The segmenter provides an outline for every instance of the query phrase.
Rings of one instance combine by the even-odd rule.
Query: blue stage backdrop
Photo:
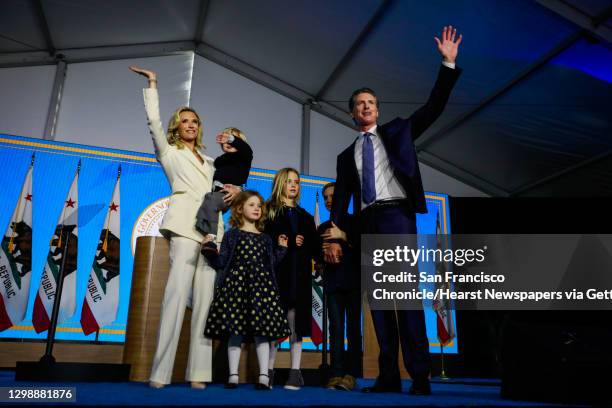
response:
[[[0,201],[0,227],[4,235],[8,225],[33,154],[35,158],[33,174],[33,230],[31,287],[25,320],[0,333],[1,339],[46,339],[47,332],[35,333],[32,324],[32,310],[52,236],[79,161],[81,165],[79,180],[78,226],[79,232],[76,299],[76,313],[71,319],[58,325],[56,340],[95,341],[95,334],[84,336],[80,324],[81,310],[89,275],[119,167],[121,165],[120,252],[120,298],[116,321],[100,329],[97,341],[124,343],[129,303],[133,262],[132,239],[138,230],[137,220],[151,204],[170,194],[170,189],[163,172],[153,155],[140,153],[0,134],[0,154],[2,197]],[[450,234],[448,197],[442,194],[426,193],[428,213],[416,216],[420,233],[436,234],[436,216],[439,212],[442,234]],[[316,195],[324,184],[333,179],[302,175],[301,206],[314,215]],[[259,191],[266,199],[271,191],[274,171],[252,168],[246,187]],[[428,307],[426,317],[431,352],[438,353],[440,349],[436,334],[436,314]],[[458,352],[456,339],[443,350],[449,354]],[[320,220],[327,220],[329,215],[320,198]],[[434,273],[435,265],[418,265],[421,270]],[[309,338],[305,340],[305,349],[315,349]]]

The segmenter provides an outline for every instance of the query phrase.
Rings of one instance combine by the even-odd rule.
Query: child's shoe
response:
[[[290,369],[288,379],[284,387],[285,389],[292,390],[299,390],[303,385],[304,387],[304,381],[300,370],[296,369]]]

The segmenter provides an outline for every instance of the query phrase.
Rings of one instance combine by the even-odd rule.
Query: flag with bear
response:
[[[440,342],[441,346],[449,345],[456,336],[453,318],[453,308],[450,300],[446,299],[445,300],[435,299],[431,305],[436,313],[436,322],[437,336]],[[439,211],[436,216],[436,242],[437,250],[443,251],[448,247],[442,244],[443,236],[441,232],[440,217]],[[448,267],[444,261],[440,260],[439,262],[436,262],[436,275],[443,276],[448,271]],[[436,284],[436,289],[450,289],[450,284],[441,278],[440,283]]]
[[[101,232],[95,256],[87,284],[85,297],[82,308],[81,321],[82,331],[87,335],[98,331],[102,327],[116,320],[119,298],[120,247],[120,178],[121,168],[116,181],[110,205],[109,205],[103,229]]]
[[[32,161],[26,176],[13,213],[1,242],[0,255],[0,331],[5,330],[22,321],[25,316],[29,296],[31,275],[32,243],[32,176],[34,160],[34,155],[32,155]]]
[[[67,320],[74,314],[76,306],[76,292],[78,237],[78,179],[80,168],[80,160],[51,241],[40,284],[35,300],[32,321],[35,331],[39,333],[49,329],[52,311],[59,280],[59,276],[62,263],[64,263],[64,278],[59,310],[58,323]],[[62,260],[65,255],[66,259]]]
[[[311,330],[311,339],[314,345],[318,347],[323,342],[323,328],[322,330],[323,322],[323,279],[319,271],[313,267],[312,274],[312,307]],[[320,224],[319,195],[317,190],[315,206],[314,217],[315,226],[318,228]]]

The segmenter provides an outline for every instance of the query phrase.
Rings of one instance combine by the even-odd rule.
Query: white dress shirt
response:
[[[406,192],[397,179],[394,174],[392,165],[389,161],[388,156],[380,136],[377,132],[377,125],[374,125],[366,131],[374,136],[371,135],[374,152],[374,161],[375,183],[376,196],[375,201],[394,199],[403,199],[407,198]],[[360,184],[362,181],[362,159],[363,135],[367,132],[359,132],[359,136],[356,141],[354,155],[355,162],[359,176]],[[448,68],[455,69],[455,63],[451,63],[443,61],[442,64]],[[373,203],[367,204],[361,200],[361,207],[362,210]]]
[[[391,199],[402,199],[407,197],[406,192],[400,184],[395,176],[385,148],[379,134],[377,132],[377,125],[373,125],[368,131],[371,135],[374,153],[374,167],[375,179],[376,201]],[[365,132],[360,132],[360,136],[355,143],[355,147],[354,156],[360,182],[362,181],[362,151],[364,136]],[[369,205],[362,201],[361,206],[362,210]]]

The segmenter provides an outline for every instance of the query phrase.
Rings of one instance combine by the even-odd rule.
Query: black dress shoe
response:
[[[255,390],[266,391],[272,390],[269,384],[264,384],[265,383],[259,382],[254,385]],[[264,377],[268,378],[268,383],[269,383],[269,375],[263,374],[259,374],[260,377]]]
[[[397,385],[391,385],[375,383],[373,386],[369,387],[364,387],[360,390],[364,393],[401,393],[401,384]]]
[[[225,383],[224,388],[227,389],[235,389],[238,387],[238,383],[230,382],[228,377],[228,382]],[[230,374],[229,376],[230,378],[234,376],[238,378],[238,374]]]
[[[424,380],[420,381],[413,381],[413,382],[408,392],[409,395],[415,395],[420,396],[427,395],[431,395],[431,389],[430,382],[427,380]]]

